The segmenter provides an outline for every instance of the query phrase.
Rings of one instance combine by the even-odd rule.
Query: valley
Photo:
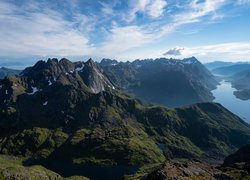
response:
[[[216,87],[218,88],[212,91],[212,92],[215,97],[214,102],[216,102],[221,103],[221,104],[232,112],[236,114],[240,117],[245,121],[249,123],[250,123],[250,114],[249,110],[250,104],[250,100],[244,100],[244,101],[240,99],[235,96],[235,90],[236,92],[238,91],[234,88],[233,88],[231,83],[227,81],[224,80],[219,83],[221,84]]]
[[[250,125],[217,103],[206,102],[191,104],[176,108],[168,108],[164,106],[147,103],[142,100],[136,99],[125,93],[122,88],[112,81],[110,76],[91,59],[85,62],[72,62],[67,59],[49,59],[45,61],[39,61],[33,66],[27,68],[17,76],[9,76],[0,81],[0,111],[0,150],[1,154],[23,157],[22,164],[25,166],[42,165],[46,168],[54,171],[63,177],[80,176],[92,177],[90,179],[99,179],[98,173],[102,173],[106,180],[113,175],[118,179],[126,175],[140,172],[148,166],[160,164],[169,159],[199,159],[205,162],[222,162],[224,158],[245,144],[249,143],[250,135]],[[187,68],[196,68],[197,59],[191,62],[189,58]],[[217,84],[212,75],[208,73],[209,83]],[[178,68],[182,60],[175,60]],[[145,169],[144,176],[153,169]],[[163,59],[159,61],[168,62],[171,60]],[[175,72],[182,74],[182,70]],[[170,69],[165,72],[172,72]],[[205,69],[201,64],[199,66]]]
[[[204,65],[209,68],[210,68],[211,72],[219,79],[224,80],[222,79],[229,81],[236,90],[234,91],[234,95],[239,99],[244,100],[242,101],[249,100],[250,98],[250,64],[247,62],[229,63],[219,62],[221,63],[215,62],[213,63],[209,63]]]

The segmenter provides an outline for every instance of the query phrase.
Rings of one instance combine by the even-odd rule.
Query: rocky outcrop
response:
[[[226,180],[230,180],[234,178],[223,172],[214,166],[203,162],[197,161],[191,161],[184,163],[167,161],[158,168],[152,172],[147,175],[144,179],[147,180],[166,180],[166,179],[170,180],[181,179],[179,180],[190,179],[205,179]]]

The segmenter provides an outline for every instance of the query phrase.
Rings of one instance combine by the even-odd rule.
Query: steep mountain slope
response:
[[[207,69],[212,70],[218,68],[230,66],[235,64],[237,63],[229,62],[219,61],[215,61],[213,62],[205,63],[204,65]]]
[[[21,71],[19,70],[10,69],[3,67],[1,68],[0,69],[0,79],[2,79],[6,76],[18,75]]]
[[[239,64],[235,64],[230,66],[222,67],[217,68],[212,70],[213,75],[214,74],[226,76],[232,76],[236,74],[237,73],[239,73],[246,70],[250,70],[250,64],[248,63],[241,63]]]
[[[93,61],[73,63],[65,59],[59,60],[51,59],[46,62],[40,61],[32,67],[25,70],[17,77],[8,77],[0,81],[1,88],[0,93],[0,153],[18,155],[25,157],[24,165],[41,164],[66,176],[83,175],[87,172],[89,177],[95,177],[97,170],[88,164],[105,165],[112,171],[118,165],[124,165],[115,178],[130,172],[135,172],[139,165],[150,163],[161,163],[167,158],[177,157],[184,158],[210,158],[221,159],[239,147],[248,143],[250,139],[250,126],[220,105],[212,103],[203,103],[181,108],[173,109],[157,106],[144,106],[138,101],[126,95],[114,88],[108,77],[99,69]],[[74,168],[81,170],[75,172]],[[86,172],[81,168],[87,168]],[[72,169],[67,171],[64,169]]]
[[[103,59],[99,65],[103,68],[105,72],[116,85],[124,89],[129,93],[134,95],[139,98],[152,103],[162,104],[171,107],[180,106],[199,102],[210,101],[214,99],[210,91],[216,87],[217,83],[213,75],[195,58],[193,57],[182,60],[167,59],[163,58],[154,60],[149,59],[147,60],[136,60],[132,62],[118,62],[114,60]]]

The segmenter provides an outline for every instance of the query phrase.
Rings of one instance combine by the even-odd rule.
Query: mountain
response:
[[[60,174],[65,177],[76,175],[81,175],[96,179],[100,178],[107,179],[111,177],[117,179],[126,174],[135,173],[141,165],[161,163],[167,158],[195,158],[219,160],[250,141],[250,126],[238,117],[219,104],[213,103],[202,103],[174,109],[154,105],[146,106],[139,101],[125,94],[113,85],[109,77],[91,60],[84,62],[77,62],[73,63],[66,59],[50,59],[46,62],[41,60],[32,67],[26,69],[18,76],[7,77],[0,81],[0,153],[22,157],[23,166],[41,165]]]
[[[247,100],[250,99],[250,69],[248,70],[242,71],[238,73],[237,73],[230,77],[231,83],[232,81],[232,86],[238,90],[234,92],[234,93],[236,97],[243,100]]]
[[[18,75],[21,71],[19,70],[10,69],[3,67],[1,68],[0,69],[0,79],[2,79],[6,76]]]
[[[211,90],[216,88],[217,82],[215,78],[196,58],[192,57],[183,60],[179,60],[162,58],[154,60],[150,59],[144,60],[136,60],[132,62],[118,62],[114,60],[103,59],[99,64],[100,66],[109,77],[114,84],[134,96],[148,102],[160,104],[170,107],[175,107],[199,102],[212,101],[214,97],[212,95]]]
[[[231,62],[219,61],[215,61],[213,62],[205,63],[204,65],[207,69],[212,70],[218,68],[230,66],[235,64],[237,63]]]
[[[228,76],[232,76],[243,71],[250,70],[250,64],[248,63],[242,63],[238,64],[235,64],[230,66],[222,67],[217,68],[212,70],[212,73],[217,75]]]

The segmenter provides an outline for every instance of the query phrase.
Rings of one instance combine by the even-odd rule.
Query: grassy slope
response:
[[[22,159],[12,156],[0,155],[0,179],[10,179],[8,178],[22,179],[26,177],[28,177],[31,179],[37,180],[38,179],[63,179],[61,176],[41,166],[36,166],[26,167],[22,166]]]

